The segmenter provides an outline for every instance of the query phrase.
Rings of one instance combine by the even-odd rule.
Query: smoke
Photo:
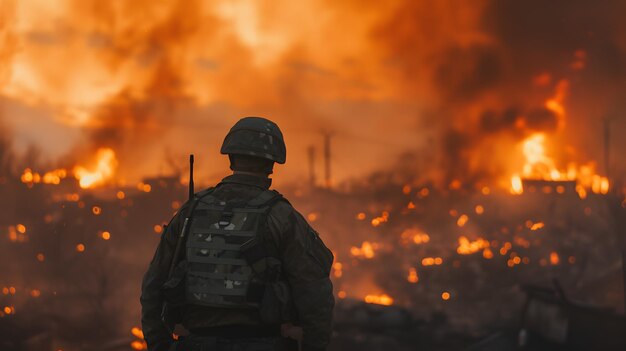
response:
[[[601,126],[588,124],[622,112],[626,31],[619,19],[625,5],[617,0],[591,6],[585,1],[528,2],[482,1],[465,4],[454,1],[406,1],[386,5],[358,2],[282,2],[278,5],[245,1],[129,2],[66,1],[53,6],[32,0],[15,3],[15,17],[6,9],[0,19],[0,34],[3,38],[0,60],[8,63],[0,75],[7,83],[0,91],[7,99],[49,110],[55,123],[84,131],[61,155],[73,162],[89,157],[97,147],[110,146],[119,154],[121,175],[131,179],[162,170],[165,155],[179,156],[192,150],[209,160],[214,171],[227,162],[217,157],[218,146],[229,127],[241,116],[260,115],[274,119],[285,131],[290,159],[283,172],[290,180],[306,175],[306,147],[321,144],[321,132],[333,134],[334,178],[343,180],[393,166],[398,156],[435,154],[435,165],[419,161],[422,173],[432,173],[443,185],[457,178],[485,180],[512,166],[508,153],[531,131],[546,131],[568,150],[573,161],[599,159]],[[562,102],[567,112],[563,119],[545,106],[545,101],[554,96],[561,81],[569,82],[569,92]],[[33,134],[28,129],[14,128],[20,139]]]

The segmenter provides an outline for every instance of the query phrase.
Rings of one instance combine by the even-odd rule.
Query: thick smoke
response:
[[[251,2],[128,2],[68,1],[54,7],[27,1],[16,4],[15,21],[4,12],[0,20],[3,40],[0,59],[12,63],[0,76],[10,78],[2,93],[12,100],[49,109],[59,123],[84,130],[84,137],[76,140],[76,148],[67,151],[76,161],[90,157],[96,147],[107,146],[118,151],[121,175],[130,179],[163,170],[164,155],[179,157],[192,150],[208,159],[213,169],[221,167],[216,151],[227,128],[243,115],[264,115],[277,121],[286,132],[290,161],[283,171],[292,179],[306,175],[306,148],[311,144],[320,145],[322,131],[333,134],[334,175],[339,181],[393,166],[398,156],[411,153],[421,160],[401,167],[429,174],[443,185],[457,178],[487,180],[513,166],[507,154],[529,133],[543,130],[570,151],[568,162],[598,159],[601,152],[601,119],[612,118],[614,125],[621,126],[626,31],[619,19],[625,5],[617,0],[591,6],[585,1],[528,2],[504,1],[482,1],[465,4],[454,1],[408,1],[384,5],[360,2],[324,3],[309,1],[272,6]],[[543,106],[565,79],[570,88],[565,99],[566,115],[563,119]],[[424,162],[435,152],[434,164]],[[17,135],[29,134],[28,130],[19,129]]]

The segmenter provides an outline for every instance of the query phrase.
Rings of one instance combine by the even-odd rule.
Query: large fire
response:
[[[117,167],[117,162],[114,151],[109,148],[101,148],[97,151],[96,158],[96,166],[90,169],[80,166],[76,166],[74,169],[74,173],[79,182],[81,188],[89,188],[103,183],[111,178],[114,174],[115,167]]]
[[[96,151],[94,166],[89,168],[78,165],[73,168],[73,174],[82,189],[86,189],[101,185],[110,180],[114,177],[116,168],[118,163],[114,151],[110,148],[101,148]],[[67,169],[57,169],[47,172],[42,175],[38,172],[34,172],[31,168],[26,168],[21,175],[21,181],[29,185],[40,183],[59,185],[61,180],[66,178],[68,173]]]
[[[579,166],[575,163],[569,163],[567,169],[563,170],[558,169],[553,159],[546,154],[546,133],[536,133],[531,135],[523,141],[522,146],[523,154],[525,158],[525,163],[521,174],[514,174],[511,179],[511,192],[515,194],[520,194],[524,191],[522,183],[522,179],[530,179],[550,181],[573,181],[577,183],[575,188],[578,194],[582,198],[586,198],[588,189],[597,194],[607,194],[609,190],[609,181],[607,177],[599,175],[595,173],[595,164],[591,162],[583,166]],[[566,190],[561,186],[557,186],[556,191],[562,193]]]
[[[575,190],[581,198],[586,198],[588,189],[597,194],[607,194],[609,190],[609,181],[607,177],[597,174],[595,170],[595,162],[588,162],[582,166],[570,161],[565,169],[559,169],[555,160],[547,152],[548,135],[546,132],[533,132],[520,143],[525,162],[521,173],[516,173],[511,177],[510,190],[512,194],[520,194],[524,192],[523,185],[523,179],[561,182],[567,181],[576,183]],[[545,108],[553,113],[557,118],[557,130],[563,130],[566,122],[565,98],[570,85],[568,80],[561,80],[557,85],[555,95],[545,101]],[[559,193],[564,193],[565,189],[563,185],[558,185],[555,190]]]

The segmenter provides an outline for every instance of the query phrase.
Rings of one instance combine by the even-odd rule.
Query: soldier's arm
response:
[[[275,206],[270,215],[270,227],[276,238],[282,257],[283,268],[291,289],[299,323],[304,332],[302,344],[304,351],[325,350],[330,340],[332,317],[334,302],[331,282],[329,276],[332,263],[332,253],[328,250],[319,237],[302,216],[290,206],[284,203],[280,203]]]
[[[161,288],[166,280],[182,221],[180,217],[181,210],[172,220],[162,234],[161,239],[154,256],[143,279],[142,286],[142,292],[140,300],[142,307],[141,323],[145,339],[148,345],[148,350],[153,351],[163,351],[168,349],[173,340],[171,335],[161,320],[161,315],[164,298],[162,294]]]

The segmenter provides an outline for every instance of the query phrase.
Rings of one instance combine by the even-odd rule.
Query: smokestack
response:
[[[315,161],[315,147],[311,145],[311,146],[308,147],[309,170],[309,180],[310,186],[311,188],[315,187],[316,182],[315,175],[315,167],[314,169]]]
[[[331,161],[331,157],[330,142],[331,136],[329,133],[325,133],[324,136],[324,150],[325,172],[325,187],[329,189],[331,188],[331,170],[330,165]]]

